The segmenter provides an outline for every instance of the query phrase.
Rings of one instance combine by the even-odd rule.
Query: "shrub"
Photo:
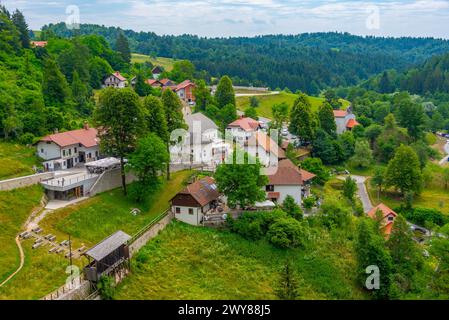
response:
[[[303,204],[304,208],[309,209],[313,208],[315,206],[316,202],[316,198],[314,196],[310,196],[303,199]]]
[[[273,211],[251,212],[246,212],[238,218],[232,221],[229,225],[232,231],[239,234],[245,238],[257,240],[263,238],[267,232],[271,224],[277,219],[281,217],[287,217],[287,214],[283,211],[278,209]]]
[[[449,218],[440,211],[436,209],[424,208],[417,207],[410,210],[402,209],[404,208],[398,210],[406,217],[406,219],[416,224],[421,226],[425,226],[430,224],[434,224],[440,226],[442,226],[449,222]]]
[[[19,139],[19,141],[21,144],[28,145],[33,143],[35,139],[35,136],[31,133],[26,133],[22,135],[21,135]]]
[[[114,299],[115,289],[114,282],[113,278],[106,276],[102,276],[99,281],[97,285],[100,294],[103,300],[112,300]]]
[[[328,199],[321,207],[320,213],[318,217],[322,225],[330,229],[337,227],[344,227],[350,224],[351,219],[350,218],[350,213],[348,209],[344,208],[340,202],[334,199]]]
[[[267,238],[269,242],[278,247],[283,248],[288,248],[303,247],[307,236],[307,231],[305,227],[299,222],[297,220],[290,217],[286,217],[282,218],[278,218],[269,228],[267,234]]]
[[[300,207],[296,203],[293,197],[289,195],[288,195],[283,202],[282,206],[285,212],[290,216],[300,221],[303,217],[303,213]]]

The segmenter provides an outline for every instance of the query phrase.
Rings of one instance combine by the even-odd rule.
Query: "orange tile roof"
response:
[[[376,218],[376,214],[378,210],[382,212],[383,218],[383,224],[382,228],[387,239],[391,234],[393,228],[394,222],[395,221],[389,221],[385,219],[390,215],[393,215],[394,219],[397,215],[398,214],[384,204],[380,203],[379,205],[371,209],[367,214],[370,218],[374,219]]]
[[[264,133],[260,131],[258,131],[255,133],[249,138],[248,143],[249,146],[261,146],[267,153],[271,152],[279,158],[283,159],[287,157],[286,156],[284,150],[278,146],[276,142]]]
[[[347,128],[352,128],[360,124],[354,119],[349,119],[349,120],[346,125]]]
[[[345,110],[333,110],[334,116],[335,117],[339,118],[341,117],[345,117],[347,115],[347,111]]]
[[[271,185],[304,185],[304,181],[305,182],[316,176],[309,172],[300,169],[288,159],[285,159],[278,162],[278,167],[276,173],[272,175],[268,175],[269,183]]]
[[[31,41],[31,44],[36,47],[44,47],[49,43],[46,41]]]
[[[98,131],[94,128],[88,128],[86,129],[81,129],[59,133],[53,134],[44,137],[39,141],[49,142],[53,142],[61,147],[65,147],[71,145],[77,144],[81,144],[85,147],[91,147],[95,146],[99,144],[99,140],[97,137]]]
[[[175,91],[182,89],[189,86],[195,86],[195,84],[189,80],[186,80],[177,85]]]
[[[121,81],[126,81],[126,78],[122,76],[120,72],[118,71],[117,71],[113,73],[114,76]]]
[[[254,131],[258,129],[260,125],[259,122],[251,118],[247,117],[241,117],[228,125],[228,127],[239,127],[244,130],[247,131]]]

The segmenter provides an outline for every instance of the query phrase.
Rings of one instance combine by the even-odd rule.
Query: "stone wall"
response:
[[[4,191],[11,190],[19,188],[21,188],[40,183],[41,181],[46,180],[53,178],[55,173],[53,172],[46,172],[44,173],[43,173],[14,178],[0,181],[0,191]]]
[[[160,221],[150,228],[145,232],[131,244],[129,245],[129,249],[130,255],[131,257],[150,240],[158,235],[159,231],[163,230],[172,220],[174,218],[174,214],[170,212],[165,216]]]

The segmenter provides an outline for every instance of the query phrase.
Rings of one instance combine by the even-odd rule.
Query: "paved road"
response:
[[[442,159],[440,160],[439,164],[442,165],[443,165],[443,164],[448,162],[449,154],[449,142],[447,142],[444,147],[444,150],[447,155],[448,156],[446,156]]]
[[[279,91],[272,91],[272,92],[254,93],[239,93],[235,94],[236,97],[240,97],[255,96],[263,96],[272,95],[276,95],[280,93]]]
[[[355,175],[351,175],[352,176],[350,177],[356,181],[358,190],[357,193],[362,203],[363,207],[365,213],[368,213],[373,207],[373,206],[369,197],[365,184],[367,177]],[[338,178],[345,181],[346,177],[344,176],[339,176]]]

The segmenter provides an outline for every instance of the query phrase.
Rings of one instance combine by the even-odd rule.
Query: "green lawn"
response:
[[[9,299],[38,299],[59,287],[67,276],[65,271],[68,261],[61,256],[47,254],[48,246],[34,250],[30,249],[33,243],[30,239],[21,242],[25,253],[25,263],[23,269],[13,278],[0,289],[0,300]],[[6,278],[19,267],[19,252],[15,242],[15,238],[22,229],[22,226],[34,208],[38,207],[43,193],[41,187],[36,185],[26,188],[0,192],[0,241],[2,248],[0,251],[0,282]]]
[[[35,173],[32,168],[34,164],[37,166],[41,165],[36,155],[35,156],[36,149],[32,147],[27,147],[23,145],[0,141],[0,179],[2,180],[31,174]]]
[[[271,108],[273,105],[285,102],[289,105],[290,109],[297,97],[297,95],[291,93],[287,93],[282,91],[278,94],[274,95],[261,95],[256,97],[259,101],[259,105],[256,109],[259,116],[271,119],[273,118]],[[237,104],[237,108],[243,111],[250,106],[250,99],[249,95],[244,97],[236,97]],[[317,111],[319,106],[321,105],[324,99],[322,98],[309,96],[309,100],[311,104],[314,111]],[[349,105],[349,102],[343,100],[343,106],[346,107]]]
[[[275,291],[278,281],[279,273],[287,257],[291,258],[298,275],[300,283],[300,298],[305,299],[363,299],[363,295],[354,282],[354,272],[355,265],[350,244],[345,239],[336,244],[329,234],[325,233],[314,239],[307,249],[283,250],[274,247],[265,241],[249,241],[235,234],[210,228],[196,227],[174,221],[159,235],[147,244],[132,261],[133,273],[122,282],[117,289],[116,299],[276,299]]]
[[[0,282],[9,276],[18,267],[19,261],[19,252],[15,243],[15,238],[20,231],[22,226],[33,209],[33,208],[38,207],[43,194],[43,192],[40,186],[34,186],[30,187],[8,191],[0,191],[0,242],[2,247],[0,251]]]
[[[147,55],[132,53],[132,60],[131,58],[132,63],[143,63],[148,61],[152,63],[155,66],[159,66],[163,67],[166,71],[170,71],[173,69],[173,65],[175,61],[174,59],[170,58],[160,57],[154,58]]]

